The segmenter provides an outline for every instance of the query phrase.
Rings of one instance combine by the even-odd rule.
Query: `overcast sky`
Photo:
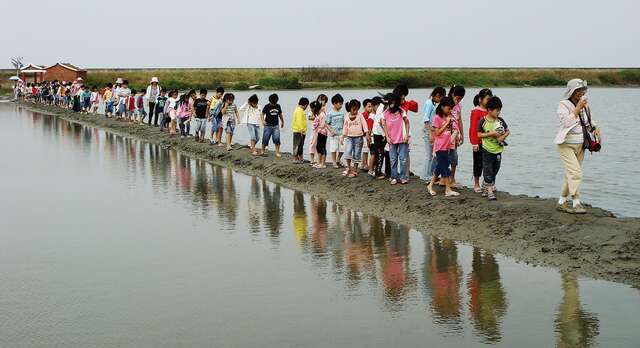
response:
[[[28,2],[1,0],[0,67],[9,67],[11,55],[25,56],[25,63],[53,64],[58,61],[70,62],[83,67],[253,67],[348,66],[427,67],[635,67],[640,66],[640,2],[632,0],[585,1],[565,0],[459,0],[455,1],[399,0],[230,0],[226,1],[184,0],[102,0],[32,0]]]

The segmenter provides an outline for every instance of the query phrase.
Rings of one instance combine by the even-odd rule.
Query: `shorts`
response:
[[[450,149],[449,152],[449,162],[451,166],[457,166],[458,164],[458,154],[457,149]]]
[[[207,123],[206,119],[202,118],[195,118],[191,121],[193,122],[194,130],[195,134],[199,134],[201,132],[203,135],[206,131],[206,123]]]
[[[212,132],[216,132],[219,129],[223,129],[222,118],[217,118],[213,117],[211,120],[211,126]]]
[[[235,122],[231,121],[227,121],[227,123],[225,127],[225,132],[228,134],[233,135],[235,130],[236,125]]]
[[[331,136],[329,139],[329,152],[333,153],[335,152],[339,152],[343,153],[344,151],[344,145],[340,144],[340,136],[338,135],[334,135],[336,136]]]
[[[260,126],[255,124],[247,124],[250,140],[257,143],[260,139],[260,133],[259,135]]]
[[[345,145],[344,160],[351,160],[356,163],[360,163],[362,158],[363,137],[345,137],[344,141]]]
[[[273,143],[278,146],[281,144],[280,139],[280,130],[279,125],[275,125],[277,126],[264,126],[262,142],[263,146],[265,147],[269,145],[269,140],[272,139]]]
[[[107,101],[105,105],[105,113],[112,113],[113,111],[113,102],[111,101]]]
[[[451,163],[449,157],[451,150],[447,151],[436,151],[436,168],[434,172],[434,176],[440,176],[446,178],[450,176],[451,172],[449,167]]]

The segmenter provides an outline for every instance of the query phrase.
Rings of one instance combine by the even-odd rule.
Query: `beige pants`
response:
[[[565,169],[565,174],[564,179],[560,193],[561,197],[565,197],[570,196],[574,198],[579,198],[579,189],[582,179],[582,164],[585,152],[582,144],[561,144],[556,146]]]

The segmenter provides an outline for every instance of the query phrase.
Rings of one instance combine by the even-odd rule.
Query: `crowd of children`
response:
[[[159,126],[160,131],[184,138],[194,136],[196,142],[205,142],[232,150],[234,133],[238,125],[246,126],[249,136],[252,156],[266,156],[270,143],[274,145],[276,157],[280,157],[280,131],[285,125],[285,117],[277,94],[270,95],[265,106],[261,108],[257,94],[252,95],[237,108],[234,94],[225,92],[220,86],[209,99],[207,89],[180,94],[178,90],[166,91],[160,87],[158,79],[153,77],[147,89],[138,91],[129,88],[128,81],[120,78],[100,89],[87,87],[80,78],[70,83],[57,81],[16,85],[16,96],[24,100],[63,107],[77,112],[95,114],[102,105],[106,117],[133,123]],[[327,169],[327,157],[330,152],[330,167],[342,170],[342,176],[352,178],[365,173],[378,180],[388,179],[391,185],[408,184],[410,175],[410,152],[411,134],[409,112],[418,112],[418,103],[406,99],[409,93],[407,86],[398,86],[393,92],[360,101],[355,99],[346,102],[339,93],[329,98],[322,93],[313,101],[301,97],[291,117],[294,164],[304,164],[304,143],[308,142],[310,165],[317,169]],[[446,198],[459,196],[455,175],[458,164],[458,149],[464,142],[464,130],[461,104],[466,92],[463,86],[455,85],[447,92],[444,87],[435,87],[425,104],[423,114],[423,137],[426,155],[422,176],[430,195],[436,195],[435,185],[443,186]],[[474,191],[491,200],[496,200],[495,183],[509,131],[507,124],[500,116],[503,102],[488,89],[482,89],[474,99],[475,108],[471,110],[468,134],[473,152],[473,175]]]

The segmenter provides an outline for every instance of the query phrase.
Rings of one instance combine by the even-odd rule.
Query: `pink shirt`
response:
[[[383,118],[385,122],[388,135],[392,144],[397,144],[404,143],[404,139],[403,135],[404,131],[404,120],[406,117],[406,113],[400,111],[393,113],[388,109],[384,111]]]
[[[314,119],[313,124],[313,130],[318,132],[317,133],[327,136],[326,121],[326,115],[324,111],[320,112]]]
[[[359,137],[363,136],[368,132],[368,128],[366,120],[363,115],[357,114],[353,120],[351,118],[352,115],[350,113],[345,116],[343,127],[343,131],[342,135],[348,137]]]
[[[457,131],[457,122],[450,122],[451,127],[447,127],[440,135],[437,135],[435,131],[440,128],[444,125],[446,121],[446,117],[442,117],[436,114],[432,120],[432,126],[434,129],[434,135],[435,137],[433,145],[433,152],[444,151],[448,151],[453,148],[451,136],[452,136],[452,129]]]

